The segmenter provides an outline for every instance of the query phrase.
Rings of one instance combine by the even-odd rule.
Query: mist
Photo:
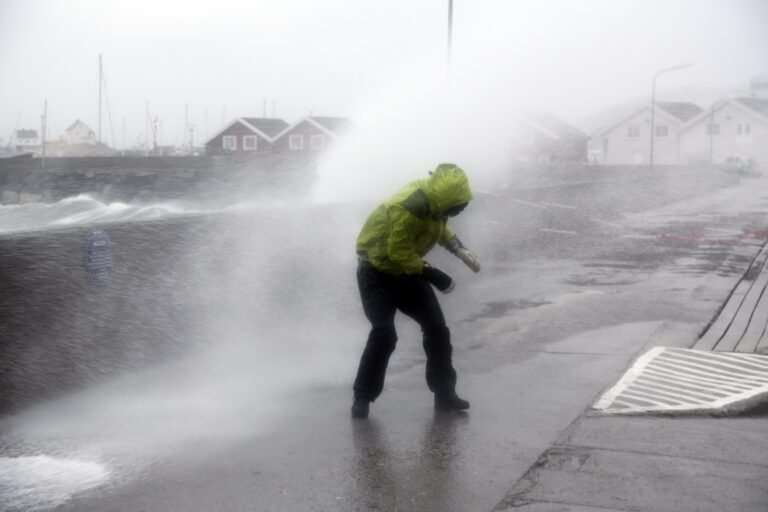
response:
[[[89,1],[54,2],[38,1],[0,5],[0,60],[4,63],[0,92],[0,136],[7,140],[14,128],[38,128],[44,100],[48,99],[50,140],[57,138],[79,117],[96,130],[98,109],[97,56],[102,53],[112,120],[104,120],[103,139],[123,149],[146,139],[146,110],[160,119],[161,144],[183,143],[185,109],[200,141],[212,135],[225,123],[238,116],[262,116],[263,110],[292,122],[309,113],[356,118],[357,112],[368,110],[379,95],[397,102],[389,88],[413,75],[414,85],[446,82],[446,4],[442,1],[365,6],[346,1],[222,2],[214,9],[200,2],[112,2],[109,6]],[[768,37],[764,31],[765,3],[755,0],[650,2],[612,1],[567,2],[558,0],[509,2],[485,0],[471,3],[455,2],[451,80],[482,83],[473,97],[461,97],[461,109],[485,111],[491,103],[503,112],[508,101],[530,110],[547,110],[573,123],[605,107],[650,94],[650,79],[659,68],[693,61],[693,68],[664,78],[659,91],[690,85],[710,88],[745,87],[752,76],[764,74]]]
[[[333,0],[185,2],[36,0],[0,4],[0,147],[17,128],[39,129],[43,103],[48,105],[47,139],[57,139],[76,118],[98,126],[97,56],[104,55],[109,103],[101,139],[115,149],[147,148],[149,118],[160,119],[159,145],[182,147],[191,124],[197,149],[235,118],[253,116],[283,118],[290,124],[310,114],[349,118],[351,127],[308,168],[289,158],[239,164],[232,175],[220,174],[172,197],[136,193],[126,199],[94,186],[62,197],[27,196],[10,186],[1,192],[0,233],[22,256],[40,255],[14,286],[33,290],[20,320],[67,359],[62,367],[42,350],[25,352],[18,382],[36,392],[31,374],[38,371],[48,379],[45,397],[1,419],[0,497],[21,511],[60,506],[87,489],[132,485],[189,456],[196,465],[237,449],[238,443],[281,431],[285,417],[312,423],[300,410],[319,406],[313,400],[348,392],[370,326],[362,312],[355,274],[355,239],[371,208],[409,181],[424,178],[441,162],[454,162],[467,172],[476,199],[452,225],[483,262],[483,274],[476,278],[449,254],[430,255],[430,261],[454,276],[463,295],[440,298],[465,356],[486,343],[494,349],[465,366],[485,375],[497,370],[512,338],[522,353],[599,326],[614,314],[619,323],[701,319],[663,301],[640,307],[610,299],[617,285],[631,287],[652,270],[666,273],[678,294],[707,263],[724,261],[734,239],[705,250],[634,245],[639,240],[669,240],[658,215],[735,186],[743,176],[713,168],[649,170],[638,179],[634,170],[522,165],[516,155],[518,122],[531,112],[551,112],[589,135],[608,115],[649,99],[653,74],[671,65],[694,64],[660,81],[657,100],[715,101],[747,87],[752,77],[768,74],[768,4],[759,0],[643,2],[603,0],[455,1],[451,55],[446,50],[446,1],[369,3]],[[115,257],[111,288],[100,290],[80,284],[82,236],[97,227],[111,234]],[[397,377],[422,371],[419,327],[398,314],[398,334],[408,345],[395,353],[390,366]],[[557,323],[559,308],[567,309],[578,321]],[[687,274],[673,267],[686,256],[695,269]],[[555,278],[527,270],[543,261]],[[748,219],[743,230],[761,233],[758,219]],[[608,314],[595,319],[578,300]],[[59,378],[79,384],[51,391]],[[706,238],[685,232],[685,243]],[[281,173],[258,173],[271,164]],[[197,176],[185,167],[181,178]],[[115,350],[106,340],[123,342]]]

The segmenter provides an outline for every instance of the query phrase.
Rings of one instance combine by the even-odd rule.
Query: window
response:
[[[325,146],[325,138],[323,134],[315,134],[317,135],[312,135],[310,141],[310,145],[312,149],[323,149]]]
[[[237,137],[230,135],[224,135],[222,141],[223,149],[228,150],[237,150]]]
[[[640,135],[640,127],[638,126],[628,126],[627,133],[627,137],[634,138],[639,137]]]
[[[257,136],[253,135],[244,135],[243,138],[243,150],[257,150]]]
[[[706,134],[709,135],[719,135],[720,131],[720,125],[717,123],[713,124],[707,124],[706,127]]]
[[[736,128],[736,142],[740,144],[748,143],[752,142],[751,132],[751,128],[750,123],[737,123]]]
[[[603,154],[607,154],[609,150],[609,140],[608,138],[604,138],[603,141]]]
[[[289,149],[294,150],[299,150],[303,149],[304,145],[304,135],[289,135]]]
[[[658,137],[668,137],[669,133],[669,127],[667,126],[655,126],[655,136]]]
[[[750,135],[751,131],[751,128],[750,123],[737,123],[737,135],[741,136],[745,136]]]

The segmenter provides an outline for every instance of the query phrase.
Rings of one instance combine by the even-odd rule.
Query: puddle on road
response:
[[[493,318],[501,318],[507,315],[510,311],[517,310],[522,310],[529,309],[551,304],[549,301],[537,301],[522,299],[517,300],[503,301],[492,301],[483,303],[483,310],[463,320],[463,323],[471,322],[482,319]]]

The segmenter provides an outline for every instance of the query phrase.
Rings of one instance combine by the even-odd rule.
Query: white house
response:
[[[16,151],[26,152],[38,150],[41,146],[41,142],[37,130],[29,129],[20,129],[15,132],[14,144],[13,145]]]
[[[81,145],[83,144],[96,145],[96,134],[84,123],[78,119],[65,131],[65,140],[68,145]]]
[[[647,104],[635,110],[629,115],[595,133],[590,141],[589,153],[593,161],[606,165],[624,165],[628,164],[645,165],[650,164],[651,105]],[[666,165],[679,163],[678,131],[689,121],[701,113],[702,109],[693,103],[681,102],[656,102],[654,112],[654,135],[653,160],[654,164]]]
[[[679,139],[681,164],[707,163],[722,164],[729,157],[738,156],[753,160],[757,168],[768,169],[768,99],[757,97],[743,97],[719,101],[693,119],[680,130]]]

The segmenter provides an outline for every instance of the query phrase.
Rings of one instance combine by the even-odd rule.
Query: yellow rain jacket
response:
[[[374,210],[367,219],[357,239],[356,247],[358,254],[365,257],[376,269],[394,275],[422,273],[423,268],[422,257],[432,249],[437,242],[446,247],[454,235],[447,225],[446,209],[471,201],[473,197],[464,171],[453,163],[443,163],[438,166],[428,179],[417,180],[406,185]]]

